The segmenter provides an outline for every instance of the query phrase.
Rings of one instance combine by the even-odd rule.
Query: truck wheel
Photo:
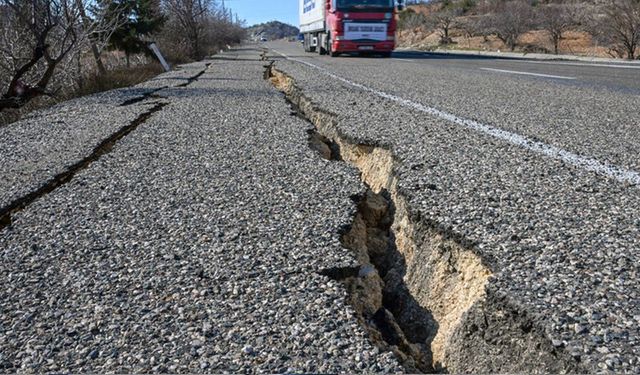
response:
[[[328,51],[327,50],[325,41],[327,40],[326,34],[319,34],[318,37],[318,44],[316,48],[318,49],[318,54],[321,55],[326,55]]]
[[[314,52],[313,47],[311,47],[311,36],[308,34],[304,34],[304,51],[307,52]]]

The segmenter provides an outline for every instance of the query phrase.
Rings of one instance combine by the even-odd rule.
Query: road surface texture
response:
[[[351,197],[365,191],[355,171],[346,165],[327,162],[307,146],[309,124],[293,115],[281,94],[263,79],[265,69],[258,50],[248,50],[192,65],[131,90],[119,90],[66,103],[1,129],[4,160],[15,157],[19,167],[3,165],[3,204],[45,186],[71,165],[82,165],[67,182],[46,190],[28,205],[11,213],[11,223],[0,231],[0,372],[152,372],[156,373],[247,372],[393,372],[401,370],[393,355],[374,346],[345,302],[345,291],[340,283],[320,274],[326,270],[357,265],[354,255],[340,244],[340,230],[350,224],[356,208]],[[163,106],[117,142],[91,153],[112,132],[158,105]],[[121,108],[123,102],[160,86],[154,96]],[[14,156],[22,146],[34,151]]]
[[[1,128],[0,236],[0,372],[324,372],[598,372],[639,373],[640,298],[638,294],[640,210],[638,162],[640,69],[470,58],[444,58],[403,51],[391,59],[346,57],[335,59],[304,54],[298,42],[237,49],[160,76],[137,87],[95,95],[62,104]]]
[[[337,59],[304,53],[293,43],[271,43],[274,81],[324,135],[348,150],[344,159],[361,167],[363,178],[375,190],[389,192],[397,206],[406,207],[394,231],[402,265],[395,267],[402,273],[411,298],[432,314],[429,326],[437,332],[414,335],[416,314],[403,318],[403,307],[396,307],[396,319],[406,323],[409,341],[430,342],[434,367],[456,372],[605,371],[636,373],[640,371],[640,295],[638,290],[640,227],[640,158],[640,69],[634,68],[470,58],[432,56],[415,53],[398,53],[391,59],[343,57]],[[375,166],[367,165],[367,155],[373,155]],[[384,169],[382,181],[375,174]]]

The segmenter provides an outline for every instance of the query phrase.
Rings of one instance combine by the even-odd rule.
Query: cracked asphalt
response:
[[[611,70],[606,84],[601,83],[606,75],[599,67],[574,67],[546,65],[490,59],[438,58],[421,57],[412,61],[401,61],[412,56],[400,53],[391,59],[342,57],[332,58],[303,53],[296,43],[276,42],[267,44],[276,68],[291,76],[302,91],[319,108],[334,113],[339,131],[352,142],[375,144],[390,149],[395,156],[400,189],[407,199],[413,214],[439,230],[472,245],[473,250],[489,264],[494,274],[487,288],[489,295],[504,297],[543,328],[553,345],[574,357],[586,371],[640,372],[640,292],[637,281],[640,274],[640,187],[567,164],[565,160],[530,151],[512,143],[429,114],[407,105],[405,100],[505,130],[589,158],[634,172],[638,170],[640,103],[637,86],[639,70]],[[572,74],[580,79],[570,81],[518,75],[498,75],[477,69],[484,66],[531,71],[548,74]],[[389,94],[400,99],[390,101]]]
[[[0,128],[0,210],[48,184],[53,178],[88,156],[99,143],[159,103],[166,105],[66,182],[11,215],[12,223],[0,231],[0,372],[154,372],[158,373],[283,372],[402,372],[394,356],[375,347],[347,304],[343,285],[319,274],[329,268],[357,266],[355,256],[340,245],[340,232],[351,223],[356,210],[352,197],[366,190],[353,168],[321,158],[307,146],[310,124],[299,118],[263,76],[267,62],[260,59],[261,49],[249,46],[167,73],[138,86],[85,97],[38,112],[17,123]],[[487,291],[526,311],[556,347],[574,357],[587,372],[640,372],[640,295],[638,291],[640,224],[638,188],[458,125],[349,85],[315,68],[269,53],[277,68],[292,76],[308,98],[337,116],[337,127],[351,142],[385,146],[395,154],[400,187],[414,216],[468,244],[494,271]],[[476,59],[424,59],[406,53],[400,56],[411,61],[348,58],[332,59],[304,54],[298,43],[270,43],[273,49],[318,66],[349,81],[503,129],[631,171],[638,170],[638,88],[631,69],[610,80],[598,68],[537,65],[530,72],[579,76],[578,82],[563,82],[535,77],[497,75],[477,67],[523,70],[522,63]]]
[[[309,124],[293,115],[281,94],[263,79],[264,63],[255,49],[237,50],[218,59],[185,66],[181,71],[163,75],[133,90],[118,90],[58,106],[0,130],[0,138],[39,152],[20,154],[21,164],[3,168],[3,199],[8,200],[40,185],[88,151],[108,132],[147,110],[152,102],[168,104],[68,182],[12,215],[12,224],[0,231],[0,338],[0,372],[153,372],[157,373],[282,372],[396,372],[401,370],[392,354],[381,352],[366,336],[350,306],[345,306],[345,290],[339,283],[319,274],[324,269],[357,264],[351,253],[339,244],[339,231],[351,222],[356,208],[351,196],[364,190],[353,168],[323,160],[307,146]],[[135,95],[166,86],[151,98],[123,108],[117,106]],[[17,158],[11,147],[3,144],[2,156]],[[204,74],[184,88],[178,86],[204,70]]]

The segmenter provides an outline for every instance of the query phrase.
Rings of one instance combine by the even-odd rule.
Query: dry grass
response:
[[[93,72],[82,79],[77,88],[59,93],[53,97],[42,96],[33,100],[23,107],[17,110],[8,110],[0,113],[0,127],[19,120],[24,116],[29,113],[36,110],[46,108],[66,100],[96,93],[124,87],[129,87],[148,80],[163,72],[163,68],[157,62],[133,66],[129,68],[121,66],[108,71],[106,75],[101,75],[96,72]]]
[[[448,45],[440,45],[440,37],[436,32],[424,26],[405,30],[400,30],[398,34],[398,46],[427,50],[442,49],[480,51],[498,51],[506,52],[510,49],[494,35],[469,37],[460,29],[455,27],[451,30],[452,44]],[[595,57],[603,57],[608,58],[613,57],[608,46],[599,44],[589,32],[577,29],[565,32],[559,46],[559,54]],[[546,31],[540,30],[532,30],[520,36],[515,52],[534,53],[552,53],[553,45]],[[427,17],[438,9],[432,4],[410,5],[410,9]],[[458,21],[463,24],[474,16],[459,16]]]
[[[94,93],[106,91],[113,89],[132,86],[150,79],[163,72],[162,67],[157,63],[149,63],[128,68],[124,67],[120,67],[110,71],[105,75],[94,73],[83,79],[79,86],[78,90],[68,95],[66,99],[88,95]]]

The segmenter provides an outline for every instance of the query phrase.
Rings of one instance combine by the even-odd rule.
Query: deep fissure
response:
[[[47,181],[43,186],[23,196],[18,198],[4,207],[0,208],[0,231],[12,224],[12,215],[24,209],[38,199],[52,192],[59,187],[71,181],[77,173],[87,168],[102,156],[111,152],[116,143],[136,129],[139,126],[144,123],[154,114],[160,111],[170,103],[157,103],[151,108],[138,116],[128,124],[109,136],[96,146],[89,155]]]
[[[504,296],[487,293],[486,287],[493,273],[464,238],[442,229],[438,224],[412,214],[405,197],[399,192],[395,157],[389,150],[371,145],[355,143],[343,135],[337,126],[337,116],[315,105],[297,86],[292,78],[277,70],[272,63],[266,66],[265,77],[282,92],[297,114],[315,126],[309,137],[310,146],[328,160],[343,160],[356,168],[368,190],[357,202],[358,212],[351,226],[342,233],[342,245],[354,251],[360,264],[358,268],[336,268],[319,272],[342,282],[348,291],[349,302],[359,315],[359,319],[375,343],[394,352],[409,372],[562,372],[581,371],[574,359],[554,348],[538,321]]]
[[[357,212],[351,225],[341,233],[341,242],[344,247],[353,251],[359,264],[359,267],[343,267],[320,270],[319,273],[342,283],[348,291],[348,302],[356,312],[359,320],[375,343],[384,350],[393,352],[400,361],[407,372],[416,373],[430,373],[447,371],[442,367],[434,368],[432,353],[428,343],[436,324],[430,315],[423,313],[419,322],[399,322],[394,315],[409,310],[416,312],[423,310],[411,296],[406,286],[389,288],[384,279],[392,272],[401,273],[395,268],[403,263],[403,258],[395,246],[395,237],[391,229],[394,221],[395,207],[391,196],[385,189],[376,194],[364,180],[367,190],[362,196],[352,197],[357,205]],[[308,131],[308,145],[324,159],[335,161],[343,161],[339,143],[321,134],[316,126]],[[302,109],[287,96],[284,97],[294,110],[293,114],[307,121]],[[272,64],[266,66],[265,79],[271,78]],[[372,151],[373,147],[359,145]]]
[[[357,274],[352,274],[341,280],[348,292],[349,303],[355,310],[361,322],[378,345],[395,353],[407,372],[414,373],[432,373],[437,371],[432,364],[433,355],[429,346],[429,333],[434,323],[432,317],[424,315],[418,321],[411,324],[398,319],[405,310],[421,311],[420,306],[411,297],[403,281],[397,279],[396,275],[402,274],[401,268],[403,259],[395,245],[395,240],[392,228],[396,209],[387,190],[377,194],[368,188],[357,205],[357,213],[350,227],[341,237],[341,242],[344,247],[353,251],[360,265]]]

